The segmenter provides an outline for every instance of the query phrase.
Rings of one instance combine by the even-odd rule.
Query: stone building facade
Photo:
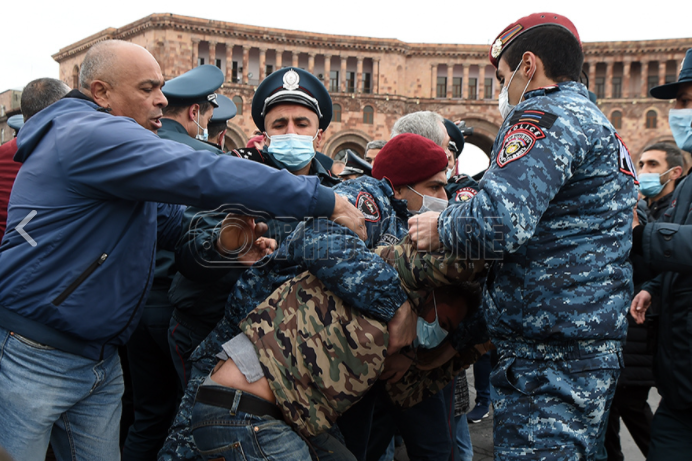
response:
[[[20,105],[21,95],[22,91],[10,89],[0,93],[0,144],[3,144],[11,140],[14,136],[14,130],[8,126],[7,121],[10,116],[21,114]]]
[[[109,28],[62,49],[52,57],[60,64],[60,79],[76,88],[79,71],[84,55],[90,46],[103,40],[120,39],[139,44],[148,49],[158,61],[167,80],[201,64],[215,64],[226,74],[226,81],[220,91],[236,102],[239,114],[228,123],[227,146],[243,146],[256,129],[250,115],[252,97],[259,82],[274,70],[289,66],[302,67],[322,79],[334,101],[334,116],[321,150],[331,156],[342,149],[350,148],[362,154],[366,143],[375,139],[387,139],[394,122],[404,114],[420,110],[433,110],[450,119],[463,119],[476,131],[469,141],[488,153],[502,121],[497,106],[499,91],[494,69],[488,62],[488,45],[450,45],[406,43],[399,40],[335,35],[266,28],[166,14],[154,14],[117,29]],[[584,43],[585,57],[584,72],[589,82],[589,89],[599,95],[598,105],[618,129],[635,158],[647,144],[658,141],[673,141],[666,118],[671,103],[648,97],[649,87],[677,79],[677,73],[686,50],[692,47],[692,38],[669,40]]]

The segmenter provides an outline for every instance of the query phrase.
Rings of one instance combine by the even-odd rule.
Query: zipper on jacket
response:
[[[58,306],[84,282],[98,267],[104,263],[108,256],[106,253],[103,253],[96,261],[92,262],[82,274],[74,281],[58,296],[52,301],[52,305]]]

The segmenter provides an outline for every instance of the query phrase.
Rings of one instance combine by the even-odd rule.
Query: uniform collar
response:
[[[544,96],[560,91],[570,91],[575,92],[587,98],[588,98],[588,91],[584,85],[578,82],[572,81],[565,81],[567,82],[562,82],[552,85],[532,90],[526,93],[524,99],[527,100],[534,97]]]
[[[189,134],[185,128],[180,123],[175,120],[166,118],[161,118],[162,129],[172,132],[184,133],[185,135],[189,136]]]

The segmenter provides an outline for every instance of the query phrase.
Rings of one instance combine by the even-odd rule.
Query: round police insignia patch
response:
[[[535,144],[537,140],[546,137],[541,129],[532,123],[525,123],[518,123],[510,128],[504,139],[501,149],[497,157],[497,163],[499,167],[504,167],[509,163],[522,157],[528,153]]]
[[[455,192],[455,196],[454,201],[459,202],[465,202],[469,200],[474,197],[477,193],[477,191],[470,187],[466,187],[460,189]]]
[[[360,192],[356,199],[356,208],[363,213],[364,217],[366,221],[375,222],[379,221],[381,217],[379,209],[372,195],[366,192]]]

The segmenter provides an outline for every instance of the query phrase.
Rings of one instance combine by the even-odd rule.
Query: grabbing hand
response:
[[[365,220],[363,214],[356,208],[345,198],[335,193],[335,204],[333,213],[330,219],[332,221],[350,229],[358,235],[363,241],[367,240],[367,230],[365,226]]]
[[[217,251],[221,254],[227,256],[234,256],[239,261],[245,265],[250,266],[265,256],[272,253],[278,245],[274,239],[266,238],[261,236],[269,229],[266,223],[256,223],[253,217],[230,214],[224,218],[221,226],[221,230],[216,245]]]
[[[421,251],[436,251],[441,245],[437,226],[440,213],[429,211],[408,219],[409,231],[409,235],[416,248]]]
[[[402,304],[388,324],[389,339],[388,348],[388,354],[392,354],[398,351],[403,347],[410,345],[416,337],[417,317],[413,311],[409,302],[407,301]]]
[[[650,293],[644,290],[642,290],[635,296],[631,304],[630,311],[631,314],[634,318],[637,324],[642,324],[645,320],[645,316],[646,312],[651,305],[652,297]]]
[[[410,367],[413,361],[412,358],[402,354],[396,353],[386,357],[383,371],[379,379],[382,380],[388,380],[391,384],[399,381]]]
[[[445,364],[457,354],[457,352],[451,344],[446,340],[443,344],[433,349],[427,349],[419,348],[417,355],[418,360],[416,366],[419,369],[425,371],[435,369]]]

